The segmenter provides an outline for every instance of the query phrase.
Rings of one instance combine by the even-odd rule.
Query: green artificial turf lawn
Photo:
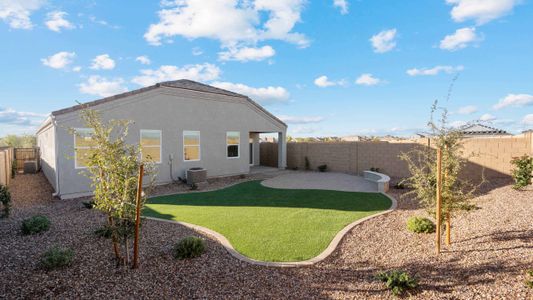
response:
[[[380,193],[346,192],[323,190],[299,190],[275,189],[262,186],[259,180],[241,183],[218,191],[190,193],[156,197],[149,199],[144,211],[145,216],[181,221],[206,227],[218,232],[226,237],[237,251],[244,255],[257,260],[278,262],[307,260],[318,255],[326,248],[337,233],[347,225],[359,219],[390,208],[391,200]]]

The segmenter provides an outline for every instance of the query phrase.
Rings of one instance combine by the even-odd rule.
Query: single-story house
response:
[[[185,176],[186,170],[195,167],[205,168],[209,177],[218,177],[249,174],[251,166],[259,166],[259,133],[277,133],[279,142],[278,167],[283,170],[286,166],[286,137],[287,125],[248,97],[243,95],[189,80],[179,80],[160,83],[147,87],[52,112],[37,131],[37,143],[40,150],[41,163],[43,172],[55,190],[55,194],[63,199],[79,197],[91,194],[90,180],[81,172],[85,167],[84,154],[91,149],[90,129],[85,128],[79,114],[81,109],[86,107],[99,111],[104,120],[121,119],[134,121],[129,128],[128,143],[140,145],[142,157],[150,156],[158,165],[157,184],[164,184]],[[77,134],[73,135],[69,131],[70,127],[76,129]]]

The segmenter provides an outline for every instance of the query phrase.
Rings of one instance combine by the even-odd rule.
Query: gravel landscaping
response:
[[[399,210],[369,220],[357,226],[347,235],[333,254],[321,263],[310,267],[294,268],[275,268],[250,265],[232,257],[215,241],[178,225],[148,220],[144,222],[141,241],[141,268],[134,271],[115,267],[111,246],[108,240],[96,237],[92,232],[105,222],[102,215],[96,211],[83,208],[82,199],[60,201],[51,199],[51,189],[41,174],[17,176],[11,187],[14,205],[12,217],[0,220],[0,298],[109,298],[120,299],[143,298],[264,298],[279,298],[394,299],[381,283],[372,278],[379,271],[397,268],[405,270],[419,278],[420,287],[412,297],[416,299],[533,299],[533,290],[524,287],[525,270],[533,268],[533,190],[518,192],[499,182],[475,200],[479,209],[457,216],[453,221],[452,247],[436,257],[434,253],[433,235],[416,235],[404,229],[408,216],[425,214],[410,199],[400,199],[401,190],[390,190],[399,201]],[[38,268],[38,260],[42,253],[54,245],[73,248],[76,252],[72,266],[47,272]],[[206,238],[207,252],[199,258],[177,261],[172,257],[172,247],[177,240],[190,235]],[[49,231],[34,236],[23,236],[20,231],[21,220],[36,214],[47,215],[52,223]]]

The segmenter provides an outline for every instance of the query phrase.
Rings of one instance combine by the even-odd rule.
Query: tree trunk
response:
[[[118,243],[116,237],[115,233],[113,231],[112,234],[112,238],[113,248],[117,262],[120,262],[121,260],[121,256]],[[108,218],[108,223],[110,227],[110,228],[114,228],[114,222],[112,217],[110,215]],[[112,230],[114,231],[114,229]]]

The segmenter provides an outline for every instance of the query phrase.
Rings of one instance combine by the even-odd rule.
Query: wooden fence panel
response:
[[[13,157],[13,153],[14,153],[12,148],[0,148],[0,184],[3,185],[9,185],[11,181],[11,173]]]
[[[37,170],[39,170],[40,169],[39,148],[15,148],[15,154],[16,166],[17,172],[20,172],[24,170],[24,163],[27,161],[37,161]]]

